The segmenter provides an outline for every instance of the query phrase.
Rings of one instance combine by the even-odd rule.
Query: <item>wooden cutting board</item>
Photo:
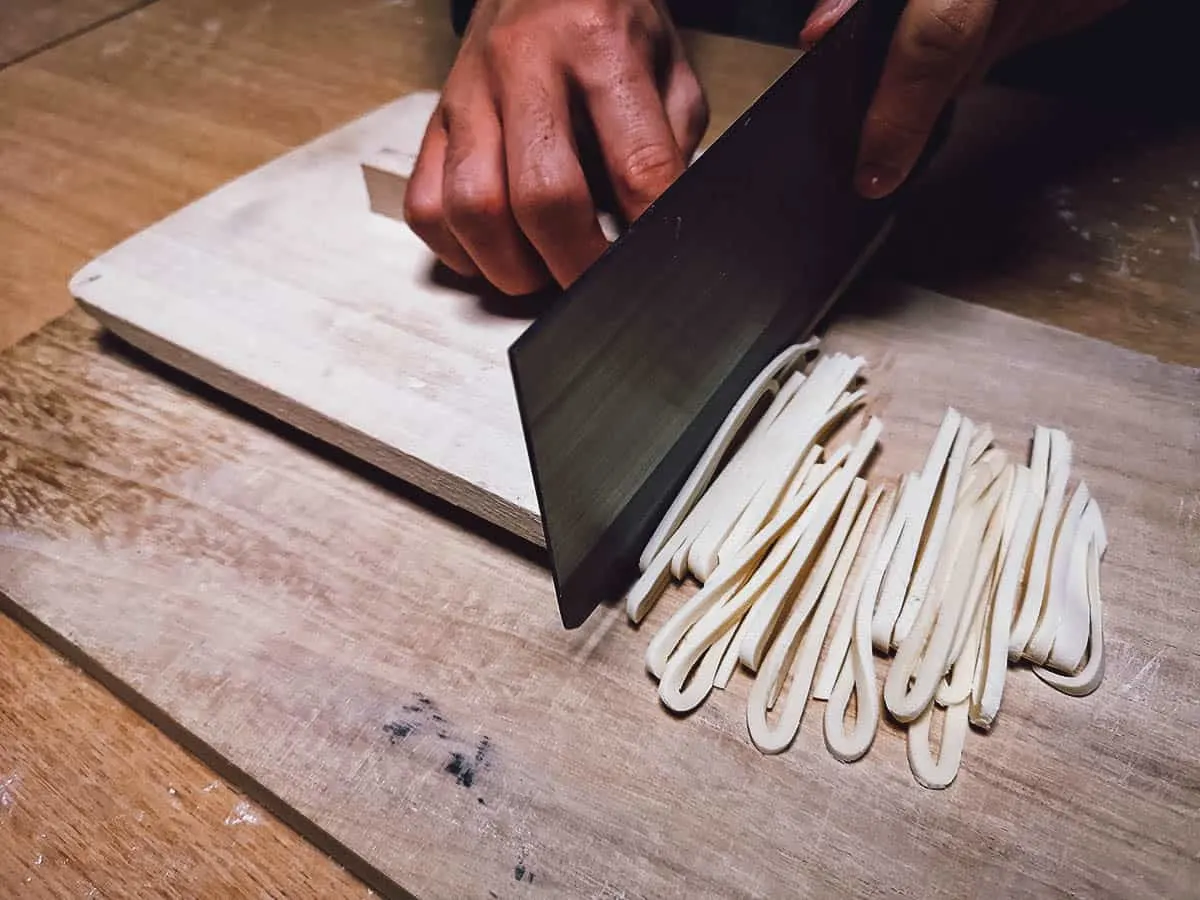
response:
[[[790,753],[764,759],[745,738],[745,679],[682,722],[663,713],[640,663],[648,636],[681,598],[674,591],[640,631],[626,627],[620,609],[603,609],[577,634],[559,628],[548,572],[93,348],[91,333],[74,317],[0,362],[0,380],[16,403],[0,406],[0,510],[19,510],[0,527],[0,585],[17,616],[71,651],[163,725],[378,888],[396,884],[421,896],[718,896],[863,894],[1030,895],[1053,889],[1105,895],[1188,896],[1200,873],[1195,811],[1200,805],[1200,657],[1190,639],[1200,625],[1195,598],[1200,558],[1200,378],[1196,372],[930,293],[890,286],[841,317],[828,341],[871,360],[871,408],[887,422],[876,479],[916,468],[947,403],[994,425],[1001,444],[1017,450],[1036,423],[1066,427],[1076,444],[1080,470],[1103,505],[1112,541],[1104,569],[1110,674],[1104,687],[1085,701],[1057,696],[1025,671],[1014,673],[996,733],[968,741],[962,776],[948,794],[929,794],[910,779],[901,735],[886,728],[864,762],[844,768],[823,751],[815,708]],[[433,95],[404,99],[232,183],[110,252],[79,274],[72,287],[87,309],[133,343],[227,392],[534,541],[541,537],[504,354],[529,312],[431,279],[431,258],[402,225],[368,213],[359,162],[383,145],[415,146]]]
[[[1023,669],[1013,672],[995,732],[969,737],[959,780],[944,794],[918,788],[909,772],[902,735],[886,725],[865,760],[845,767],[828,756],[820,735],[820,704],[812,704],[795,747],[778,757],[762,757],[746,739],[744,677],[685,720],[666,714],[641,666],[646,642],[682,597],[672,591],[641,629],[630,629],[620,608],[603,608],[577,633],[560,629],[547,571],[96,347],[93,323],[72,315],[0,361],[0,595],[7,610],[68,651],[169,732],[380,890],[403,888],[421,897],[986,896],[1193,897],[1200,874],[1200,655],[1194,637],[1200,630],[1200,373],[935,294],[892,287],[840,317],[828,341],[871,360],[871,407],[887,424],[873,478],[890,478],[917,465],[948,403],[994,425],[1000,445],[1018,450],[1036,423],[1064,426],[1075,440],[1079,470],[1103,505],[1112,542],[1103,569],[1108,677],[1097,693],[1083,700],[1057,695]]]
[[[86,266],[72,280],[70,289],[83,306],[116,334],[169,364],[536,544],[545,543],[506,354],[508,347],[532,320],[527,304],[495,294],[480,295],[435,271],[433,256],[405,225],[370,212],[361,164],[385,147],[414,156],[438,95],[426,92],[407,96],[235,180],[130,239]]]

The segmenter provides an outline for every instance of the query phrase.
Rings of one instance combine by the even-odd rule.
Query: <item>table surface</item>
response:
[[[108,22],[108,17],[133,3],[59,2],[57,22],[10,46],[7,7],[0,22],[7,58],[27,57],[0,72],[0,248],[0,347],[11,344],[70,307],[65,279],[89,258],[230,178],[405,92],[437,86],[455,49],[441,0],[403,4],[294,2],[283,8],[225,0],[164,0]],[[993,93],[965,105],[958,139],[897,236],[885,265],[919,283],[1181,362],[1200,363],[1200,241],[1194,233],[1200,204],[1200,130],[1063,109]],[[0,826],[16,839],[0,841],[0,895],[100,896],[284,895],[362,896],[366,889],[270,816],[248,804],[114,695],[13,622],[0,617]],[[714,129],[722,128],[791,57],[784,51],[701,37],[692,47],[714,107]],[[102,23],[57,45],[90,21]]]

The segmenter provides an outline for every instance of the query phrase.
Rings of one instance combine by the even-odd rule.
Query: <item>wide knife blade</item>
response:
[[[852,188],[853,171],[861,126],[902,4],[899,0],[861,0],[822,41],[790,67],[510,348],[510,358],[563,625],[578,628],[601,602],[617,599],[636,577],[639,552],[730,408],[754,376],[783,346],[810,333],[887,228],[894,200],[863,201]]]

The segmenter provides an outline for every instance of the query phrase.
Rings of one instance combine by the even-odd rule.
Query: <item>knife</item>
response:
[[[617,600],[637,576],[639,553],[732,405],[763,366],[789,343],[808,336],[886,234],[898,195],[872,202],[857,196],[852,183],[859,133],[902,7],[902,0],[860,0],[832,30],[771,85],[510,347],[509,355],[563,626],[579,627],[602,602]]]

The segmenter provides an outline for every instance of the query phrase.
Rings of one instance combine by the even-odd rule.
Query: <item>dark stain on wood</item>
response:
[[[457,783],[461,786],[469,788],[474,784],[475,770],[463,753],[453,752],[443,771],[455,776]]]
[[[445,721],[442,717],[435,712],[435,704],[429,697],[421,693],[414,694],[414,701],[402,707],[405,712],[416,714],[427,714],[433,712],[433,716],[436,721]]]
[[[469,788],[473,786],[479,773],[488,766],[491,747],[490,740],[485,734],[480,740],[476,746],[473,757],[464,752],[452,752],[444,768],[445,772],[454,776],[457,783],[462,787]],[[479,803],[485,802],[479,797]]]
[[[389,744],[394,745],[399,741],[405,739],[416,730],[417,726],[413,723],[401,721],[388,722],[382,726],[382,730],[389,735]]]
[[[527,882],[531,884],[534,882],[534,873],[527,866],[524,856],[520,856],[514,868],[514,880]]]

